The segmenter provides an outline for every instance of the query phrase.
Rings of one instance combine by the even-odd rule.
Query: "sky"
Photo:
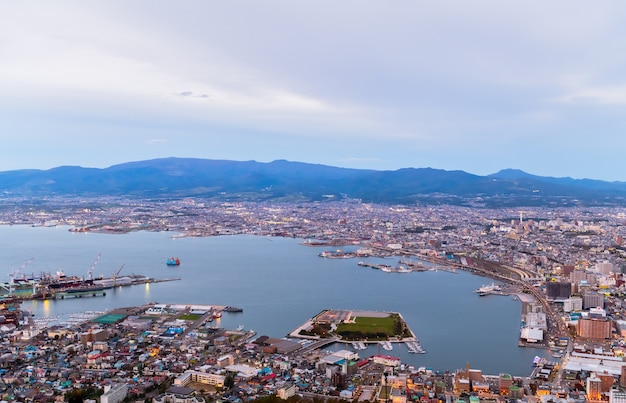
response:
[[[533,1],[350,1],[133,0],[39,2],[26,0],[0,2],[0,171],[20,169],[48,169],[63,165],[103,168],[122,163],[166,157],[182,157],[267,162],[280,159],[343,167],[387,170],[428,167],[487,175],[509,167],[537,175],[626,181],[626,17],[626,3],[622,0],[595,2],[575,0]]]

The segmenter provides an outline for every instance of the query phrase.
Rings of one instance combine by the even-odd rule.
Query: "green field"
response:
[[[103,315],[93,319],[92,322],[96,323],[105,324],[111,324],[116,323],[121,321],[127,317],[127,315],[123,314],[107,314]]]
[[[353,323],[342,323],[337,326],[336,333],[347,340],[385,340],[391,337],[397,336],[401,337],[405,327],[401,318],[397,314],[393,314],[387,317],[356,317]]]
[[[201,318],[201,315],[197,314],[186,314],[179,316],[178,319],[190,321],[195,321]]]

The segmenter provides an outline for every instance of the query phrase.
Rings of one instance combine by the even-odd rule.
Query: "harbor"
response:
[[[102,260],[93,277],[97,280],[101,271],[109,279],[123,261],[127,265],[117,278],[135,273],[154,278],[167,277],[181,277],[180,281],[106,289],[106,296],[43,300],[24,300],[21,308],[39,317],[62,315],[78,311],[111,309],[128,306],[137,306],[152,301],[170,301],[174,298],[183,303],[195,303],[210,300],[222,301],[224,306],[242,307],[244,312],[220,317],[221,326],[234,329],[242,323],[262,334],[285,335],[302,321],[324,308],[329,297],[332,305],[340,308],[373,309],[381,308],[401,313],[429,354],[410,354],[406,348],[394,341],[392,354],[413,365],[425,365],[444,370],[462,365],[468,360],[492,372],[503,371],[524,374],[528,367],[523,364],[544,353],[532,348],[518,349],[520,302],[507,297],[479,297],[472,291],[493,281],[459,269],[455,275],[441,271],[425,271],[418,274],[395,274],[357,266],[358,259],[325,259],[318,257],[319,250],[299,245],[299,239],[273,238],[269,243],[266,238],[245,236],[171,239],[168,232],[138,232],[115,236],[69,233],[66,228],[30,227],[4,227],[5,237],[43,245],[53,242],[54,247],[42,247],[31,267],[34,272],[63,267],[68,276],[87,277],[87,269],[98,251],[102,251]],[[491,318],[489,322],[481,323],[481,336],[460,344],[454,342],[454,329],[458,326],[476,326],[476,309]],[[34,252],[26,245],[23,249],[9,250],[5,260],[18,266]],[[455,309],[459,313],[453,329],[439,319],[446,309]],[[396,265],[396,258],[370,258],[359,260]],[[171,256],[180,256],[181,266],[167,267],[164,260]],[[364,354],[370,355],[385,351],[369,341]],[[499,353],[488,357],[479,353],[485,343]],[[269,280],[283,278],[294,278],[286,288],[282,282]],[[443,291],[447,298],[432,306],[427,302],[441,297]],[[133,254],[128,254],[128,243],[133,244]],[[356,278],[360,287],[350,287]],[[238,293],[228,284],[237,285]],[[281,263],[275,264],[278,255]]]
[[[12,285],[6,285],[0,286],[0,299],[7,298],[21,301],[38,300],[49,300],[73,298],[94,297],[103,297],[107,295],[105,290],[136,285],[149,284],[173,281],[177,281],[181,278],[154,278],[141,275],[134,275],[118,278],[106,278],[94,280],[85,280],[72,277],[73,278],[55,279],[45,278],[41,280],[29,280],[29,286],[20,288]]]

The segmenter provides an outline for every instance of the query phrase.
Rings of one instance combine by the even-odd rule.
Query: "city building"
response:
[[[577,334],[580,337],[592,339],[610,339],[612,331],[612,323],[609,319],[589,318],[580,318],[576,326]]]
[[[100,403],[117,403],[121,402],[126,398],[128,391],[128,385],[120,383],[119,384],[105,385],[104,389],[104,393],[100,397]]]

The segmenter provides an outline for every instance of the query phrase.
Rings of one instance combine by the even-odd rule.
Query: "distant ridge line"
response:
[[[46,170],[26,169],[0,172],[0,190],[5,197],[52,196],[76,196],[89,197],[112,196],[135,198],[168,198],[199,197],[223,200],[276,201],[321,201],[347,199],[357,199],[365,202],[407,204],[448,204],[491,207],[508,206],[626,206],[626,182],[609,182],[600,180],[542,177],[514,169],[504,169],[491,175],[481,176],[458,170],[452,171],[429,168],[404,168],[392,171],[345,168],[282,160],[268,162],[219,160],[169,157],[114,165],[107,168],[86,168],[75,166],[61,166]]]

